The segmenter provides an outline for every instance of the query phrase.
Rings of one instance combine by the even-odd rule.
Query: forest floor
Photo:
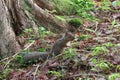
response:
[[[12,65],[4,71],[4,75],[7,75],[7,79],[10,80],[120,80],[120,31],[120,14],[119,12],[111,11],[97,10],[96,12],[92,12],[93,15],[97,17],[98,21],[83,20],[84,22],[82,26],[78,30],[75,35],[75,39],[67,44],[68,46],[64,49],[63,53],[59,55],[54,57],[53,59],[49,59],[43,62],[39,62],[32,64],[27,65],[26,67],[20,66],[17,64]],[[27,40],[30,38],[30,34],[28,35],[20,36],[19,39],[26,41],[28,41],[23,44],[23,48],[24,48],[33,42],[28,51],[49,51],[49,50],[51,46],[57,39],[61,37],[61,35],[59,34],[55,34],[48,31],[43,28],[40,29],[44,32],[42,33],[41,34],[41,38],[36,40]],[[10,64],[14,64],[12,63],[10,62]],[[9,75],[8,73],[9,70]]]

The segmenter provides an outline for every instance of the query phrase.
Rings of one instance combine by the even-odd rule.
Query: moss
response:
[[[69,22],[69,24],[77,28],[81,26],[83,22],[81,19],[77,18],[72,18]]]
[[[90,34],[86,35],[81,35],[78,40],[87,40],[93,37],[91,36],[93,35],[88,35]]]
[[[77,13],[78,8],[79,9],[78,5],[76,5],[73,1],[69,0],[51,0],[54,4],[55,2],[56,9],[58,13],[59,15],[59,13],[63,15],[69,15]]]

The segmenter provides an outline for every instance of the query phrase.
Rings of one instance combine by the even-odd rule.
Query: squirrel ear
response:
[[[70,32],[66,32],[64,36],[64,38],[65,38],[70,41],[73,40],[74,40],[74,34],[73,34]]]
[[[68,35],[68,32],[66,32],[65,35]]]
[[[68,32],[65,32],[64,37],[68,35]]]
[[[64,36],[64,37],[68,37],[70,34],[70,32],[66,32]]]

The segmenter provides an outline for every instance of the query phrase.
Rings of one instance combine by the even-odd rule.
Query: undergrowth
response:
[[[116,78],[120,79],[120,64],[119,60],[118,60],[120,56],[119,53],[120,42],[119,41],[120,34],[119,30],[120,30],[119,22],[117,22],[117,19],[114,19],[109,22],[110,26],[106,29],[106,25],[102,26],[98,25],[104,23],[108,25],[106,22],[98,22],[99,24],[92,23],[96,25],[88,26],[86,28],[86,25],[90,25],[91,24],[85,24],[85,20],[86,22],[90,20],[97,22],[95,14],[91,14],[91,12],[96,12],[100,9],[104,10],[105,11],[113,11],[111,7],[112,4],[114,6],[112,7],[117,7],[120,2],[117,0],[113,3],[107,0],[104,0],[98,8],[96,8],[96,3],[91,0],[53,0],[54,3],[57,4],[56,9],[59,13],[57,14],[62,13],[62,16],[58,15],[55,17],[58,19],[65,21],[66,16],[75,15],[79,16],[81,18],[73,18],[68,22],[79,29],[81,24],[84,24],[84,28],[82,34],[81,32],[75,33],[75,40],[70,43],[74,43],[73,44],[69,46],[64,50],[62,54],[58,55],[55,59],[51,59],[40,64],[36,62],[31,68],[32,70],[37,64],[41,65],[36,73],[37,75],[42,74],[42,76],[50,78],[54,78],[58,80],[60,79],[63,80],[75,80],[73,79],[81,80],[85,79],[86,80],[98,79],[102,76],[105,79],[107,75],[107,79],[111,80],[115,80]],[[56,38],[53,36],[57,34],[55,34],[49,31],[43,27],[39,27],[39,31],[40,37],[39,35],[38,39],[34,39],[35,35],[34,36],[31,28],[24,30],[24,34],[19,35],[27,40],[20,42],[26,44],[33,42],[34,40],[35,44],[29,49],[25,51],[32,51],[36,50],[37,51],[44,52],[48,50],[50,45],[54,42],[55,42]],[[16,73],[18,70],[19,75],[16,77],[23,76],[21,71],[21,70],[18,69],[23,69],[23,67],[21,67],[21,64],[28,66],[30,65],[23,64],[23,60],[21,55],[19,55],[14,59],[17,60],[12,62],[16,64],[9,63],[5,69],[3,69],[3,72],[0,72],[0,79],[5,80],[7,79],[5,78],[10,76],[8,76],[12,71],[12,75],[15,76],[14,71],[15,69]],[[106,34],[104,33],[109,30],[111,31],[115,29],[117,31],[112,33],[113,34]],[[8,61],[4,61],[0,63],[0,67],[4,67],[9,60]],[[42,72],[41,68],[46,71]],[[26,8],[31,11],[32,10],[27,7]],[[97,29],[93,30],[94,26]],[[102,38],[101,42],[98,40]],[[96,38],[98,39],[96,41],[95,37]],[[28,72],[23,72],[23,73],[27,73]],[[99,13],[98,11],[99,15],[102,15]],[[90,28],[93,27],[92,29]],[[113,39],[110,38],[112,37]],[[43,65],[48,65],[46,66]]]

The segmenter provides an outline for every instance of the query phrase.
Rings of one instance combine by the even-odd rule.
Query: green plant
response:
[[[79,40],[86,40],[92,37],[91,35],[81,35],[79,38]]]
[[[48,73],[54,75],[58,77],[62,77],[64,75],[60,73],[61,72],[55,71],[48,71]]]
[[[115,19],[110,23],[112,24],[110,28],[112,30],[116,24],[116,20]]]
[[[112,10],[111,6],[115,7],[115,8],[120,5],[120,1],[118,0],[114,0],[116,1],[111,2],[111,0],[103,0],[101,3],[101,4],[100,8],[104,10]]]
[[[116,67],[119,72],[120,70],[120,65],[117,65]]]
[[[66,50],[65,49],[63,59],[66,59],[74,57],[76,54],[76,53],[75,49],[71,48],[70,48]]]
[[[106,42],[108,43],[104,43],[103,46],[108,47],[106,48],[113,47],[116,45],[110,42]]]
[[[9,78],[9,74],[12,69],[8,67],[0,74],[0,80],[9,80],[6,78]]]
[[[101,3],[101,8],[104,10],[111,10],[110,5],[111,7],[112,3],[110,0],[103,0]]]
[[[107,62],[105,62],[105,59],[101,58],[97,59],[94,59],[92,60],[95,66],[90,70],[95,71],[96,71],[97,73],[98,69],[102,71],[107,71],[108,70],[109,71],[113,65]]]
[[[108,64],[103,61],[105,60],[98,62],[96,65],[96,67],[100,68],[102,71],[107,70],[111,69],[110,68]]]
[[[62,14],[67,15],[75,14],[78,8],[79,8],[78,5],[76,5],[73,1],[69,0],[52,0],[52,3],[53,1],[56,5],[56,8],[57,12]]]
[[[96,67],[92,67],[91,70],[97,72],[98,71]]]
[[[40,38],[43,38],[48,35],[54,35],[54,34],[43,27],[39,27]]]
[[[116,46],[117,45],[110,42],[108,42],[101,45],[102,46],[97,46],[94,48],[92,48],[93,51],[91,52],[95,55],[100,55],[98,54],[108,53],[109,52],[109,48],[112,47]]]
[[[34,40],[29,39],[28,42],[33,43],[36,41]]]
[[[91,50],[93,50],[92,54],[93,52],[93,55],[97,55],[109,52],[109,50],[104,46],[99,46],[97,47],[96,47]]]
[[[30,36],[28,37],[34,37],[35,36],[33,32],[33,29],[32,28],[28,28],[22,31],[26,34],[20,35],[23,36],[28,36],[26,37]]]
[[[116,80],[116,78],[120,78],[120,74],[118,73],[114,73],[109,76],[109,80]]]
[[[23,57],[22,55],[17,55],[15,58],[15,62],[18,63],[22,64],[24,62]]]
[[[120,1],[118,0],[114,0],[116,1],[112,2],[113,7],[116,7],[120,5]]]
[[[46,48],[41,48],[37,49],[37,51],[42,52],[46,52]]]
[[[79,7],[85,10],[90,10],[94,7],[95,3],[93,1],[89,0],[75,0],[75,3],[79,5]]]
[[[94,10],[94,5],[95,5],[94,1],[88,0],[75,0],[75,2],[79,7],[78,11],[77,9],[77,14],[82,17],[88,20],[95,20],[95,17],[91,14],[89,12],[90,10]]]
[[[92,61],[94,64],[96,66],[91,69],[92,70],[97,72],[98,69],[100,69],[101,71],[104,71],[104,70],[106,71],[106,70],[109,70],[112,69],[116,67],[116,70],[118,70],[119,71],[119,66],[114,65],[108,61],[108,62],[106,62],[107,61],[106,58],[104,58],[105,55],[110,55],[108,53],[111,51],[109,49],[112,48],[116,46],[116,44],[113,44],[114,43],[108,42],[101,45],[100,45],[94,48],[92,48],[93,51],[92,52],[94,56],[98,56],[100,55],[103,54],[102,56],[103,56],[103,58],[100,57],[100,58],[93,58]],[[105,55],[104,54],[105,54]]]
[[[28,33],[32,32],[32,28],[27,28],[29,29],[26,29],[22,32],[27,33]]]
[[[77,14],[81,17],[82,17],[88,20],[94,20],[92,21],[96,20],[95,15],[94,17],[91,13],[90,15],[90,10],[94,10],[94,5],[95,5],[94,1],[88,0],[52,0],[56,5],[56,9],[58,12],[59,13],[66,15]]]
[[[89,28],[85,28],[85,30],[91,32],[95,33],[95,31]]]

